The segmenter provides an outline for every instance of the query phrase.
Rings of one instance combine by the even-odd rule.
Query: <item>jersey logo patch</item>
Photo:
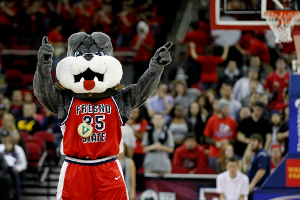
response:
[[[90,129],[84,126],[82,126],[82,134],[85,135],[89,130],[90,132]]]

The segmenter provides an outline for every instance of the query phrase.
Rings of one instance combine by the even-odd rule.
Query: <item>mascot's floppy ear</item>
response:
[[[91,36],[93,39],[102,50],[105,56],[106,55],[113,56],[113,49],[110,38],[109,36],[101,32],[93,32],[91,35]]]
[[[68,54],[67,56],[75,56],[73,55],[68,55],[72,53],[72,48],[73,50],[78,48],[78,47],[81,43],[88,35],[86,33],[82,32],[78,32],[78,33],[73,34],[69,37],[68,42]]]

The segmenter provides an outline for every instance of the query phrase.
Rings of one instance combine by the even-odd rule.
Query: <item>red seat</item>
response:
[[[8,85],[14,88],[18,88],[22,87],[22,74],[20,70],[13,69],[10,69],[6,70],[6,81]]]
[[[44,139],[45,142],[46,140],[46,147],[48,154],[53,155],[54,153],[54,137],[52,133],[45,131],[37,131],[34,135],[34,137],[39,137],[43,139]]]
[[[23,83],[23,86],[33,85],[33,83],[34,75],[32,74],[24,74],[23,77],[23,81],[22,79]]]
[[[37,168],[39,160],[40,160],[42,153],[42,151],[39,145],[33,142],[27,142],[26,144],[28,152],[28,167],[30,167]]]
[[[26,142],[32,143],[30,142],[38,144],[42,151],[45,151],[46,149],[46,143],[44,139],[40,137],[32,136],[34,137],[28,138]]]
[[[26,141],[30,138],[30,134],[26,131],[23,130],[22,129],[21,134],[25,141]]]

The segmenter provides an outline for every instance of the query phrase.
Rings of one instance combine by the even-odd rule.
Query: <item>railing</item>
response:
[[[194,13],[193,11],[194,3],[193,1],[189,1],[186,7],[183,18],[182,19],[176,35],[176,40],[177,42],[181,42],[183,38],[189,27],[189,24]]]

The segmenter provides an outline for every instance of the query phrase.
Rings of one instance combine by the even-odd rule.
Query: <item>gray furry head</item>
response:
[[[95,32],[90,35],[83,32],[79,32],[70,36],[68,40],[68,51],[67,56],[74,56],[77,51],[81,51],[83,54],[86,53],[94,53],[98,51],[102,51],[105,55],[113,56],[113,49],[110,38],[109,36],[101,32]]]

